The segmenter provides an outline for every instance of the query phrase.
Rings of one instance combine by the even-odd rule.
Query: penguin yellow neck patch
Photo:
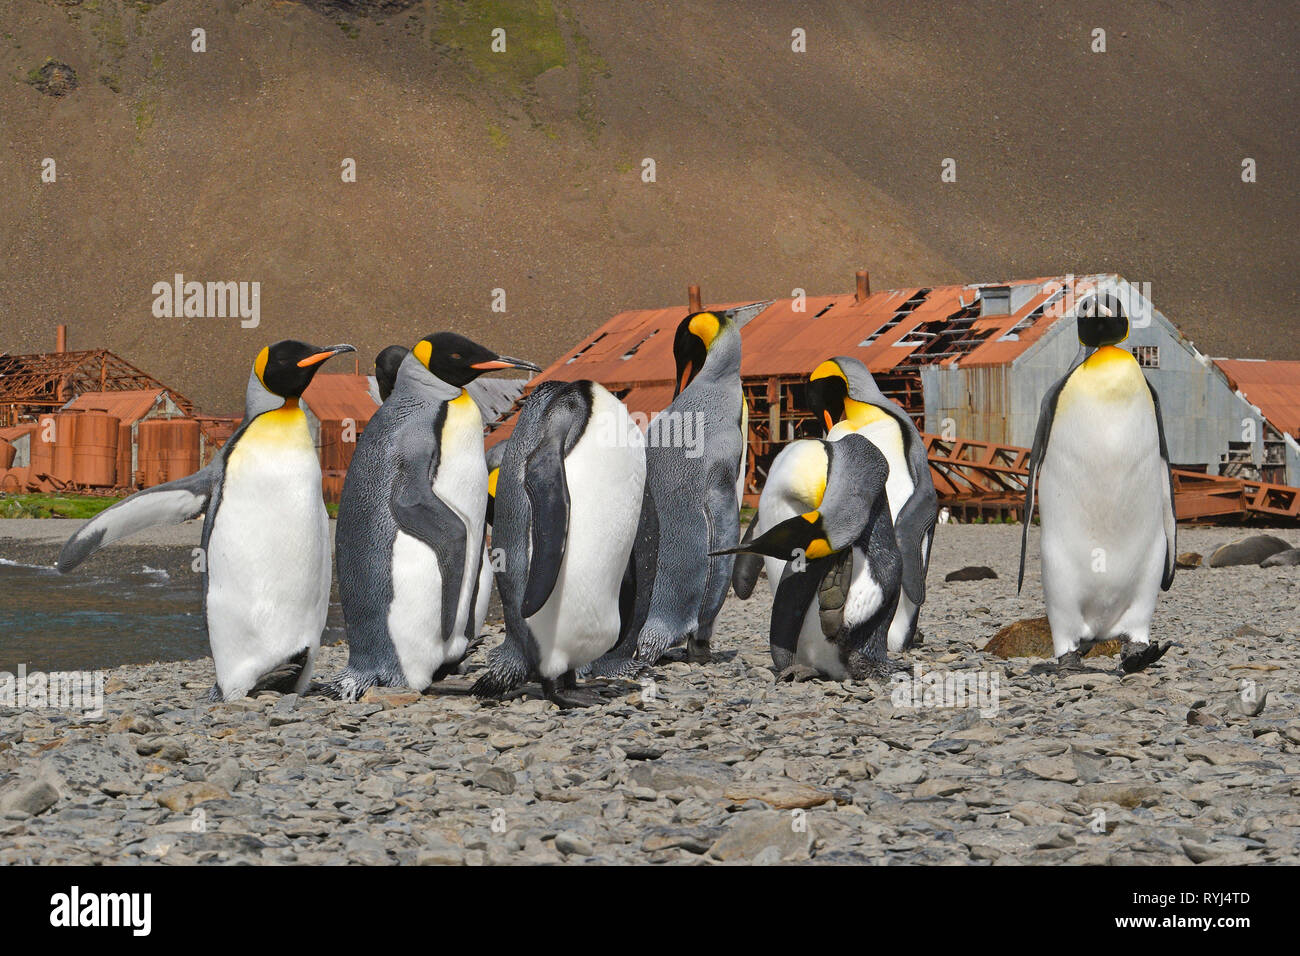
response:
[[[1099,369],[1116,364],[1131,364],[1136,365],[1136,360],[1130,351],[1113,346],[1102,346],[1082,363],[1090,369]]]
[[[859,428],[876,421],[890,417],[887,412],[874,405],[849,398],[844,398],[844,405],[845,419],[855,428]]]

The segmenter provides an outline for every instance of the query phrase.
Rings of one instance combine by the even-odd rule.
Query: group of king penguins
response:
[[[375,361],[379,406],[358,440],[339,504],[335,551],[349,654],[345,670],[319,686],[326,693],[353,700],[375,685],[423,690],[460,669],[481,635],[494,582],[505,614],[505,639],[491,651],[470,692],[485,699],[514,696],[532,681],[559,707],[586,706],[601,698],[577,679],[634,677],[678,645],[694,663],[710,660],[712,628],[729,590],[748,600],[765,565],[772,596],[770,648],[778,680],[886,678],[890,656],[916,643],[938,507],[923,439],[907,413],[883,394],[862,361],[841,355],[818,364],[806,382],[807,401],[821,436],[788,442],[771,464],[755,515],[741,536],[741,505],[748,424],[741,379],[741,328],[761,307],[689,314],[675,331],[675,398],[642,434],[621,401],[595,381],[544,381],[525,399],[511,436],[485,452],[484,421],[466,387],[485,371],[541,369],[446,331],[424,337],[411,349],[390,345]],[[147,527],[203,516],[203,615],[216,671],[212,700],[229,700],[266,690],[307,692],[328,610],[331,579],[330,539],[318,460],[300,398],[323,363],[353,346],[318,347],[288,339],[261,349],[249,377],[243,423],[210,464],[196,474],[136,493],[88,521],[64,545],[56,567],[66,573],[103,546]],[[1103,294],[1078,308],[1079,355],[1044,398],[1031,457],[1020,565],[1021,584],[1036,491],[1041,513],[1042,582],[1057,657],[1046,669],[1072,670],[1095,641],[1123,639],[1122,671],[1140,671],[1169,649],[1148,639],[1157,590],[1170,587],[1176,550],[1171,475],[1157,395],[1122,342],[1129,324],[1118,300]]]

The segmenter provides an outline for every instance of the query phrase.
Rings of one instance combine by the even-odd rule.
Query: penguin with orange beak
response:
[[[646,476],[640,521],[628,574],[629,592],[635,593],[630,623],[613,649],[589,668],[597,676],[627,676],[658,661],[667,649],[685,643],[689,660],[706,663],[711,657],[711,633],[728,588],[735,556],[724,549],[735,548],[739,538],[739,513],[748,427],[747,408],[741,385],[741,328],[768,305],[759,303],[735,309],[691,313],[680,322],[674,338],[675,400],[649,424],[646,435]]]
[[[263,348],[255,360],[247,387],[245,420],[210,465],[192,475],[138,492],[87,522],[66,543],[57,562],[60,572],[68,572],[103,546],[151,526],[176,523],[205,514],[202,533],[204,618],[217,678],[210,698],[228,701],[263,689],[300,692],[307,688],[326,619],[331,578],[328,517],[323,500],[320,464],[299,399],[325,361],[337,354],[354,351],[351,345],[320,347],[288,339]]]
[[[406,686],[421,691],[456,668],[473,640],[481,576],[488,484],[481,413],[465,387],[485,372],[510,369],[538,372],[536,364],[496,353],[460,335],[444,331],[421,339],[400,361],[391,393],[367,424],[350,465],[340,501],[336,551],[349,654],[347,668],[327,685],[330,692],[354,700],[372,686]]]

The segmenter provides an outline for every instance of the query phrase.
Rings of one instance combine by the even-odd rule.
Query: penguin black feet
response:
[[[706,664],[712,661],[712,653],[709,639],[700,640],[693,637],[687,639],[686,652],[688,662],[698,664]]]
[[[776,683],[788,682],[799,683],[822,679],[822,675],[814,668],[799,664],[791,664],[778,673],[775,678]]]
[[[1084,665],[1082,656],[1077,650],[1067,652],[1054,660],[1037,664],[1030,668],[1030,674],[1064,674],[1090,671],[1092,669]]]
[[[565,710],[595,706],[603,703],[603,697],[593,690],[576,688],[575,674],[571,671],[556,679],[541,678],[540,682],[545,698]],[[563,686],[564,692],[560,693]]]
[[[1127,674],[1137,673],[1144,670],[1160,659],[1172,647],[1172,642],[1139,644],[1127,642],[1122,647],[1120,658],[1120,674]]]

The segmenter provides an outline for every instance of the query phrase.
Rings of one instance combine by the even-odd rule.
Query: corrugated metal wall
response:
[[[1080,353],[1073,319],[1059,322],[1010,366],[969,368],[922,367],[927,432],[942,434],[946,420],[957,437],[1031,447],[1042,397]],[[1260,414],[1228,385],[1225,377],[1208,357],[1198,355],[1167,318],[1153,308],[1147,327],[1135,327],[1123,346],[1158,345],[1161,367],[1143,370],[1159,394],[1167,439],[1174,464],[1208,466],[1209,473],[1218,475],[1220,458],[1229,450],[1229,443],[1250,439],[1253,421],[1253,462],[1263,463],[1264,422]],[[1300,449],[1288,444],[1287,484],[1300,485]],[[1111,290],[1144,302],[1134,287],[1122,281]]]

